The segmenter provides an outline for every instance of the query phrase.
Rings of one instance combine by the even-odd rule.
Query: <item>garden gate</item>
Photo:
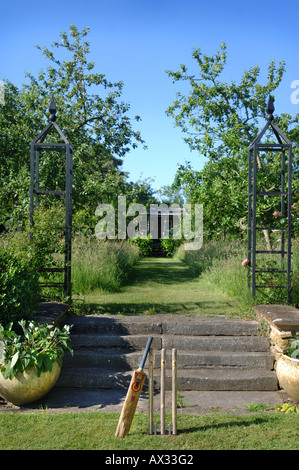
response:
[[[248,165],[248,257],[251,274],[248,278],[248,283],[254,298],[256,295],[256,289],[272,288],[279,289],[286,289],[287,302],[291,301],[291,207],[292,185],[292,145],[290,141],[273,121],[274,104],[270,95],[266,109],[268,122],[249,146]],[[268,254],[280,256],[280,265],[267,261],[262,267],[257,259],[257,254]],[[260,239],[259,235],[263,232],[267,242],[265,250],[258,246]],[[273,143],[273,139],[269,135],[264,144],[261,139],[269,133],[275,136],[277,142]],[[272,234],[276,234],[275,246],[271,246],[271,238]],[[266,277],[274,274],[276,279]],[[276,158],[280,153],[281,159]],[[286,279],[282,284],[281,278]]]
[[[31,143],[31,166],[30,199],[30,224],[32,228],[34,224],[34,211],[38,205],[39,195],[52,195],[65,197],[65,226],[63,227],[65,235],[64,268],[56,268],[44,267],[41,271],[51,273],[60,272],[64,273],[64,282],[40,283],[41,287],[54,287],[63,288],[65,299],[71,297],[71,249],[72,227],[72,183],[73,161],[73,153],[71,145],[55,121],[56,121],[56,106],[53,95],[49,107],[50,114],[49,123],[44,129]],[[61,191],[59,190],[51,190],[47,189],[41,190],[39,186],[40,162],[43,152],[54,152],[65,152],[65,189]],[[50,142],[46,143],[45,140],[53,128],[55,129],[63,142]]]

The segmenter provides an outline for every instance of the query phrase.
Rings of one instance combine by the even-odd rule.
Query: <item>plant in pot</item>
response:
[[[278,380],[281,387],[295,402],[299,402],[299,338],[298,336],[291,339],[289,345],[288,349],[283,352],[279,358],[277,362],[276,371]]]
[[[36,401],[46,394],[55,384],[59,377],[65,350],[69,350],[73,355],[73,351],[70,344],[70,326],[65,326],[61,329],[52,325],[46,324],[36,324],[33,320],[27,324],[25,320],[22,320],[18,322],[19,331],[14,330],[12,322],[5,328],[0,324],[0,395],[6,400],[16,405],[23,405]]]

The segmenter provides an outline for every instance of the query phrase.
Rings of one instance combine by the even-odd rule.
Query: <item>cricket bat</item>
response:
[[[139,368],[134,371],[132,377],[126,397],[121,414],[119,420],[115,435],[117,437],[125,437],[128,433],[130,429],[136,409],[146,376],[145,372],[143,371],[146,360],[153,338],[149,337],[140,363]]]

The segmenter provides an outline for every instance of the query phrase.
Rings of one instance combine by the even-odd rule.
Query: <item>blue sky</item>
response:
[[[71,23],[81,30],[88,25],[91,31],[87,38],[91,44],[90,59],[96,63],[96,72],[104,73],[109,81],[124,81],[123,101],[131,103],[131,116],[140,115],[143,121],[135,124],[134,129],[140,130],[149,150],[135,149],[125,158],[123,169],[129,172],[131,181],[140,178],[154,178],[153,187],[158,188],[172,183],[178,165],[190,160],[195,169],[200,170],[203,165],[203,158],[195,152],[190,152],[179,128],[174,128],[172,119],[166,116],[165,111],[175,98],[177,89],[164,70],[178,70],[182,62],[196,72],[195,62],[192,58],[193,48],[200,46],[203,52],[209,55],[213,55],[223,41],[227,43],[228,57],[224,78],[228,81],[234,79],[237,83],[245,70],[258,64],[261,68],[261,81],[265,78],[269,62],[273,59],[286,61],[286,72],[276,95],[276,113],[298,114],[298,105],[291,103],[291,83],[299,78],[298,49],[298,0],[289,0],[283,3],[276,0],[243,2],[232,0],[223,1],[179,0],[54,0],[47,2],[36,0],[11,0],[7,3],[2,0],[0,37],[1,51],[0,81],[6,78],[19,86],[25,81],[24,72],[28,70],[35,75],[49,64],[34,45],[48,46],[59,37],[60,32],[68,29]]]

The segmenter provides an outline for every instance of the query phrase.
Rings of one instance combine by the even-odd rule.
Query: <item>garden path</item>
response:
[[[111,293],[97,291],[79,297],[89,308],[91,312],[101,314],[105,313],[134,314],[142,315],[159,314],[208,315],[216,315],[220,314],[243,317],[247,314],[252,314],[251,310],[240,304],[239,300],[228,296],[200,278],[181,262],[173,258],[144,258],[138,263],[127,285],[123,286],[119,292]]]

